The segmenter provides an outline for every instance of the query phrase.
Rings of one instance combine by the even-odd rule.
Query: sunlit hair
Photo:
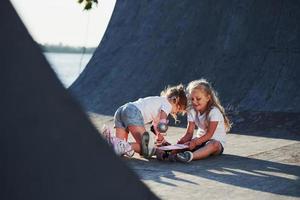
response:
[[[205,112],[206,114],[206,120],[207,118],[209,113],[213,106],[217,107],[220,111],[222,114],[224,118],[224,120],[226,131],[228,133],[231,128],[232,124],[227,116],[225,112],[225,110],[221,104],[217,94],[215,90],[213,89],[211,85],[207,80],[203,79],[199,79],[199,80],[192,81],[188,84],[187,89],[188,96],[190,96],[192,92],[192,91],[196,89],[204,92],[205,94],[210,96],[211,97],[209,101]],[[189,102],[189,109],[191,106],[191,102]]]
[[[180,84],[176,86],[169,86],[166,88],[161,92],[161,96],[165,96],[172,102],[176,105],[179,106],[180,110],[184,112],[183,113],[186,111],[187,105],[187,100],[188,102],[186,95],[184,87],[182,84]],[[171,114],[174,118],[176,122],[177,121],[177,117],[176,115],[171,113]]]

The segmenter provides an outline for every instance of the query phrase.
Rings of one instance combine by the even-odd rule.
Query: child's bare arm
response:
[[[190,145],[190,149],[194,149],[197,145],[200,145],[205,142],[212,138],[213,135],[217,127],[218,123],[218,121],[210,121],[208,125],[208,128],[206,134],[199,138],[196,138],[191,141]]]
[[[168,128],[167,123],[168,123],[167,116],[167,115],[162,109],[159,114],[159,118],[152,122],[153,131],[155,132],[156,138],[156,144],[159,146],[163,145],[165,143],[169,144],[165,139],[164,137]],[[160,122],[161,123],[164,125],[161,127],[165,128],[165,130],[161,130],[159,126],[160,126]]]
[[[160,119],[167,119],[168,115],[162,110],[160,112]]]
[[[162,109],[159,114],[159,119],[157,119],[153,120],[152,125],[154,126],[152,126],[155,133],[157,135],[161,134],[159,129],[158,126],[160,123],[164,123],[166,126],[166,130],[167,128],[168,119],[167,121],[167,115]]]
[[[193,137],[193,133],[195,128],[195,122],[188,122],[188,126],[187,127],[186,132],[180,139],[177,143],[179,144],[183,144],[189,141],[191,141],[192,137]]]

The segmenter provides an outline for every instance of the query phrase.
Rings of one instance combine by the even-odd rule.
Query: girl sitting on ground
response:
[[[196,80],[189,83],[187,88],[188,98],[192,107],[188,109],[187,114],[188,125],[187,126],[186,133],[182,136],[178,142],[180,144],[187,144],[189,147],[189,151],[186,151],[176,154],[175,159],[182,162],[189,162],[193,160],[197,160],[205,158],[211,155],[221,155],[224,149],[225,144],[226,140],[226,133],[231,129],[231,124],[214,90],[210,84],[204,79],[199,79],[201,80]],[[196,126],[198,127],[197,134],[195,138],[193,138],[193,134]]]

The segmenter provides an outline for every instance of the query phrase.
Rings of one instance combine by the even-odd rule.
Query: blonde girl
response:
[[[185,144],[189,145],[189,151],[178,153],[175,155],[176,160],[183,162],[189,162],[193,160],[197,160],[205,158],[211,155],[219,155],[223,152],[226,141],[226,133],[231,129],[231,124],[218,98],[216,93],[212,87],[205,79],[201,79],[190,82],[187,87],[187,93],[189,101],[189,106],[187,113],[188,125],[185,133],[178,142],[180,144]],[[197,133],[195,138],[193,138],[193,134],[196,127],[198,127]]]

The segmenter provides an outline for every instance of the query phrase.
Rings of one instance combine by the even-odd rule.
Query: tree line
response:
[[[64,53],[93,53],[95,51],[96,47],[86,47],[74,46],[64,45],[60,43],[61,44],[38,44],[42,50],[43,52],[47,52]]]

